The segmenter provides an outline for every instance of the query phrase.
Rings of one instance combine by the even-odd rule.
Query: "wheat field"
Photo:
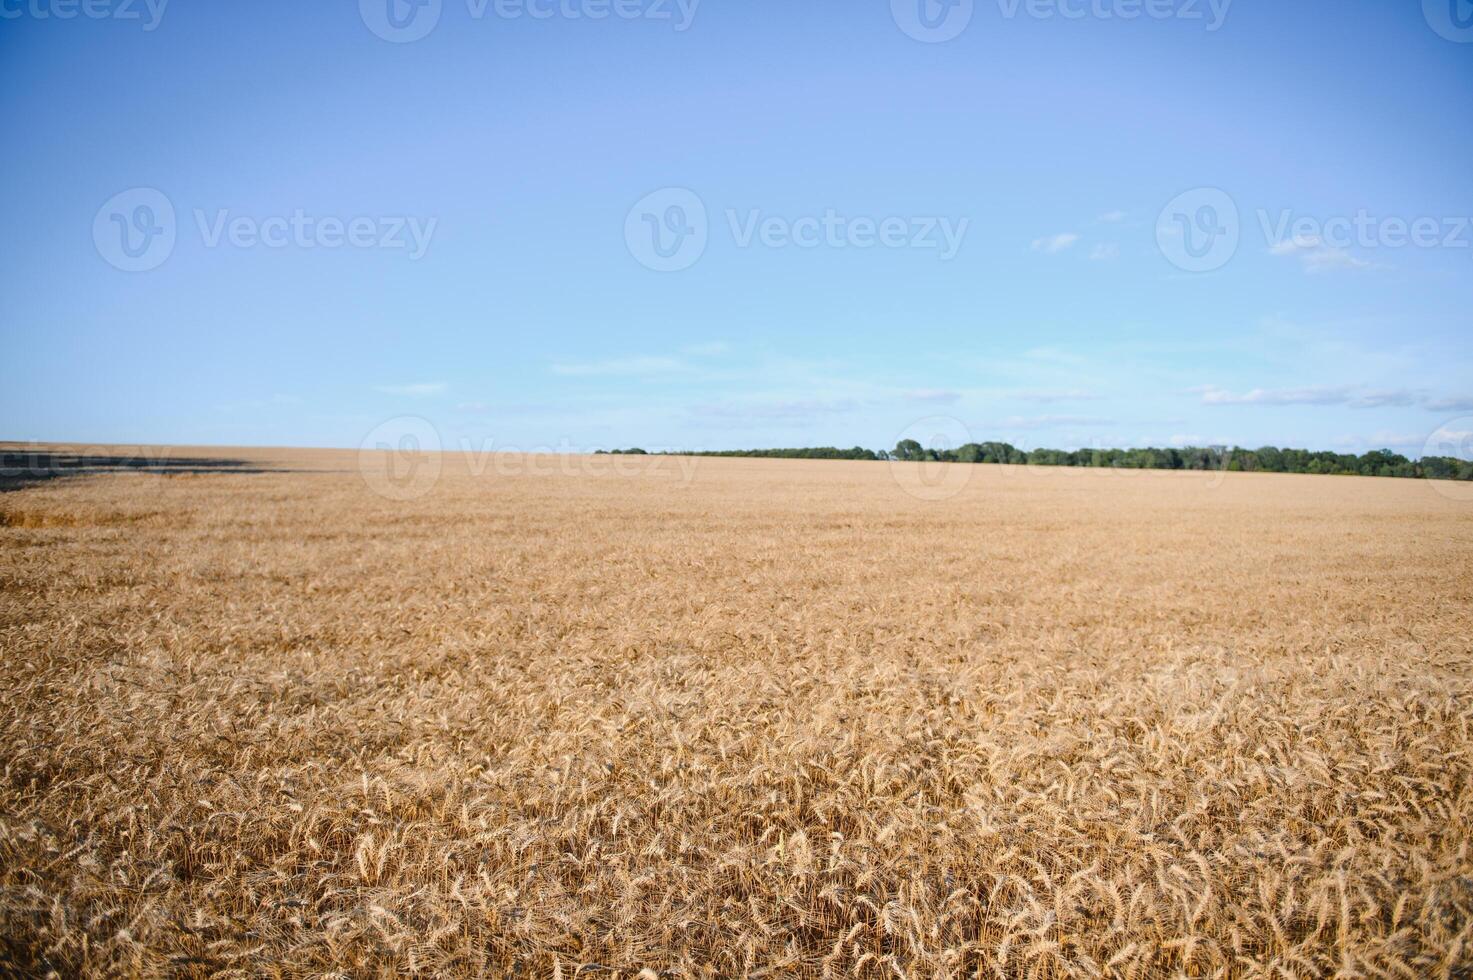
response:
[[[443,457],[438,477],[407,500],[376,492],[394,460],[343,452],[197,450],[289,472],[108,472],[23,486],[0,498],[0,972],[68,976],[911,977],[1453,977],[1473,972],[1473,504],[1420,480],[971,467],[924,474],[913,464],[606,457]]]

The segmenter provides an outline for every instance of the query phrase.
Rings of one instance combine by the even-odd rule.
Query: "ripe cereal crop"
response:
[[[249,465],[103,472],[24,485],[0,497],[0,972],[59,976],[910,977],[1458,977],[1473,971],[1473,505],[1424,481],[1254,474],[1087,471],[977,465],[946,500],[906,491],[917,464],[659,457],[444,457],[436,480],[408,500],[375,493],[354,452],[196,450]]]

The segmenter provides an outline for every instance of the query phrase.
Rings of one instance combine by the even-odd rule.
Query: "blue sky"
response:
[[[1220,442],[1420,453],[1430,436],[1473,432],[1473,96],[1473,33],[1467,1],[990,0],[944,8],[934,0],[487,0],[207,3],[191,0],[2,0],[0,128],[7,134],[0,309],[9,369],[0,393],[1,438],[175,444],[355,446],[389,419],[428,418],[449,448],[886,446],[926,416],[954,418],[972,437],[1060,447]]]

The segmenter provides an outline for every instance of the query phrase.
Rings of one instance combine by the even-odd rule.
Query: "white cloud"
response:
[[[1112,260],[1119,257],[1120,253],[1120,246],[1116,243],[1103,243],[1095,246],[1091,252],[1090,257],[1091,261],[1097,261]]]
[[[1040,346],[1023,351],[1020,356],[1028,360],[1044,362],[1054,365],[1083,366],[1089,363],[1089,359],[1080,353],[1053,346]]]
[[[1289,389],[1254,389],[1240,395],[1212,386],[1197,389],[1202,394],[1202,403],[1206,405],[1333,405],[1344,404],[1349,396],[1349,388],[1310,387]]]
[[[1103,396],[1084,389],[1034,389],[1006,392],[1005,396],[1028,402],[1049,403],[1064,401],[1089,400],[1097,400]]]
[[[275,407],[294,406],[303,404],[303,400],[300,396],[281,394],[277,393],[266,399],[254,399],[224,404],[216,406],[216,410],[225,412],[248,411],[259,411]]]
[[[1268,250],[1271,255],[1282,257],[1298,257],[1306,274],[1317,274],[1339,270],[1371,268],[1371,263],[1356,257],[1343,249],[1329,246],[1315,236],[1302,236],[1281,241],[1270,246]]]
[[[1356,408],[1402,407],[1414,404],[1418,397],[1417,393],[1406,389],[1366,389],[1353,386],[1314,386],[1272,389],[1258,388],[1242,393],[1235,393],[1209,385],[1191,390],[1200,394],[1203,405],[1253,405],[1276,406],[1310,405],[1323,406],[1345,406]]]
[[[1113,420],[1095,417],[1071,415],[1041,415],[1037,416],[1011,416],[1002,420],[998,425],[1005,429],[1035,429],[1058,426],[1106,426],[1115,424]]]
[[[1371,263],[1353,256],[1344,250],[1331,248],[1324,248],[1305,254],[1301,257],[1306,273],[1314,274],[1345,269],[1361,270],[1371,268]]]
[[[938,389],[918,389],[904,392],[903,397],[908,401],[917,402],[951,404],[961,399],[960,393],[954,391]]]
[[[1422,446],[1429,455],[1452,456],[1464,459],[1473,459],[1473,428],[1445,425],[1440,427],[1426,439]]]
[[[1430,400],[1425,403],[1427,410],[1444,412],[1455,411],[1473,411],[1473,397],[1464,397],[1460,398],[1450,398]]]
[[[1312,235],[1298,238],[1286,239],[1271,245],[1268,250],[1271,255],[1278,256],[1293,256],[1305,251],[1313,250],[1321,246],[1320,240]]]
[[[1363,391],[1348,403],[1354,408],[1405,407],[1414,404],[1417,396],[1412,392],[1401,389]]]
[[[1079,234],[1066,232],[1034,240],[1031,245],[1031,249],[1049,254],[1056,254],[1070,248],[1080,240]]]
[[[852,399],[829,400],[811,399],[755,399],[746,401],[715,403],[690,406],[689,411],[696,416],[715,419],[800,420],[853,411],[860,405]]]
[[[463,415],[476,417],[517,415],[562,419],[564,415],[575,419],[579,418],[579,412],[574,408],[535,403],[519,402],[489,402],[476,400],[460,402],[454,406],[454,411]]]
[[[1417,433],[1382,430],[1368,435],[1345,435],[1332,440],[1332,444],[1338,449],[1362,452],[1378,449],[1408,450],[1408,455],[1420,456],[1426,437]]]
[[[441,382],[433,383],[417,383],[377,386],[375,390],[385,394],[414,397],[425,397],[445,392],[449,388],[448,384]]]
[[[1118,223],[1124,220],[1128,216],[1126,211],[1121,210],[1113,210],[1100,215],[1098,221],[1105,223]]]
[[[714,341],[704,343],[688,345],[681,348],[682,353],[691,356],[716,356],[725,354],[730,352],[730,345],[723,341]]]
[[[562,376],[575,377],[610,376],[634,376],[678,372],[686,366],[676,358],[637,356],[584,363],[556,363],[551,366],[552,373]]]

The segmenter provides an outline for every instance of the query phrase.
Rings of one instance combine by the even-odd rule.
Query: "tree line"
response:
[[[1360,455],[1265,446],[1257,449],[1209,447],[1062,450],[1048,449],[1023,450],[1004,442],[969,443],[954,450],[928,449],[915,440],[901,440],[893,450],[843,449],[832,447],[661,453],[667,455],[843,460],[937,462],[1101,468],[1289,473],[1459,480],[1473,480],[1473,462],[1452,457],[1427,456],[1415,460],[1383,448]],[[642,448],[608,451],[614,454],[647,454]]]

